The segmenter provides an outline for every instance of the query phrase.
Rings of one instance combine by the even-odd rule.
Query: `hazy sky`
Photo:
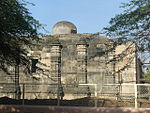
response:
[[[40,21],[41,24],[45,24],[48,26],[44,27],[50,32],[47,34],[51,34],[52,28],[54,24],[60,21],[69,21],[75,24],[78,30],[78,33],[95,33],[101,31],[103,27],[107,26],[110,19],[111,18],[115,16],[117,14],[122,12],[124,10],[118,7],[123,3],[121,2],[126,2],[130,0],[27,0],[35,4],[35,6],[29,5],[27,7],[32,14],[33,17]]]

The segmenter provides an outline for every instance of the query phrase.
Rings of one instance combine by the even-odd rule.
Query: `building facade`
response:
[[[62,21],[55,24],[52,31],[52,35],[40,37],[40,41],[35,43],[37,45],[27,49],[29,52],[27,55],[31,63],[26,66],[19,66],[19,78],[20,87],[22,87],[22,82],[26,85],[25,89],[26,91],[25,98],[29,99],[40,98],[40,99],[47,98],[55,98],[57,95],[57,88],[59,84],[60,92],[58,93],[63,94],[64,98],[70,98],[67,95],[73,95],[71,98],[76,98],[75,95],[72,94],[73,91],[80,90],[79,87],[70,88],[68,92],[65,92],[65,88],[62,84],[70,85],[70,84],[74,85],[83,84],[97,84],[98,88],[98,92],[104,92],[106,93],[112,89],[111,87],[104,88],[104,84],[136,84],[138,75],[137,72],[137,68],[136,47],[135,43],[131,42],[121,43],[116,42],[98,34],[86,33],[80,33],[82,34],[77,33],[77,29],[75,25],[71,23],[66,21]],[[12,71],[11,72],[10,76],[3,72],[1,72],[1,77],[0,82],[10,83],[15,84],[15,66],[10,66],[8,71]],[[8,90],[13,93],[1,93],[1,96],[6,96],[14,98],[13,92],[16,92],[16,88],[15,85],[10,85],[8,88],[7,85],[2,85],[1,90],[2,91]],[[131,92],[132,88],[130,87],[122,87],[122,93],[127,93]],[[92,90],[88,86],[84,89]],[[20,88],[20,93],[24,89]],[[35,93],[28,93],[32,91]],[[45,91],[47,93],[41,93]]]

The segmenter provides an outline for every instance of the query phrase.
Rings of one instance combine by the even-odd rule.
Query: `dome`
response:
[[[59,34],[76,34],[77,33],[77,29],[75,25],[73,23],[66,21],[62,21],[57,23],[53,26],[52,33],[52,35]]]

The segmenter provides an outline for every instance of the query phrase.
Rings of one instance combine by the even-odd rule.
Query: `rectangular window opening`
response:
[[[38,73],[38,68],[39,70],[38,65],[38,59],[32,59],[32,73]]]

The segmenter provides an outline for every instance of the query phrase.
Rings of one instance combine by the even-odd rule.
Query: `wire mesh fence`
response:
[[[31,83],[24,84],[20,84],[20,95],[15,94],[17,93],[15,84],[11,83],[2,83],[1,85],[0,92],[0,96],[2,101],[0,101],[0,104],[13,104],[32,105],[49,105],[68,106],[90,106],[92,107],[97,106],[96,98],[97,94],[95,93],[97,93],[95,89],[97,85],[95,84],[60,84],[62,85],[54,84],[29,84]],[[17,98],[16,100],[16,95],[20,97],[19,101]]]
[[[30,105],[45,105],[72,106],[79,106],[100,107],[126,107],[145,108],[149,108],[150,104],[150,84],[107,84],[100,87],[96,84],[44,84],[32,84],[34,83],[19,84],[19,95],[16,92],[16,87],[14,83],[0,83],[0,104],[9,104]],[[16,96],[19,96],[19,99],[17,98],[16,100]]]
[[[98,98],[102,98],[104,99],[102,107],[127,107],[144,108],[149,108],[150,106],[150,84],[108,84],[103,86],[103,91],[99,93],[97,94],[99,94]]]
[[[137,84],[137,90],[138,88],[137,97],[138,107],[145,107],[146,108],[150,107],[150,84],[146,84],[142,85],[143,84]]]

